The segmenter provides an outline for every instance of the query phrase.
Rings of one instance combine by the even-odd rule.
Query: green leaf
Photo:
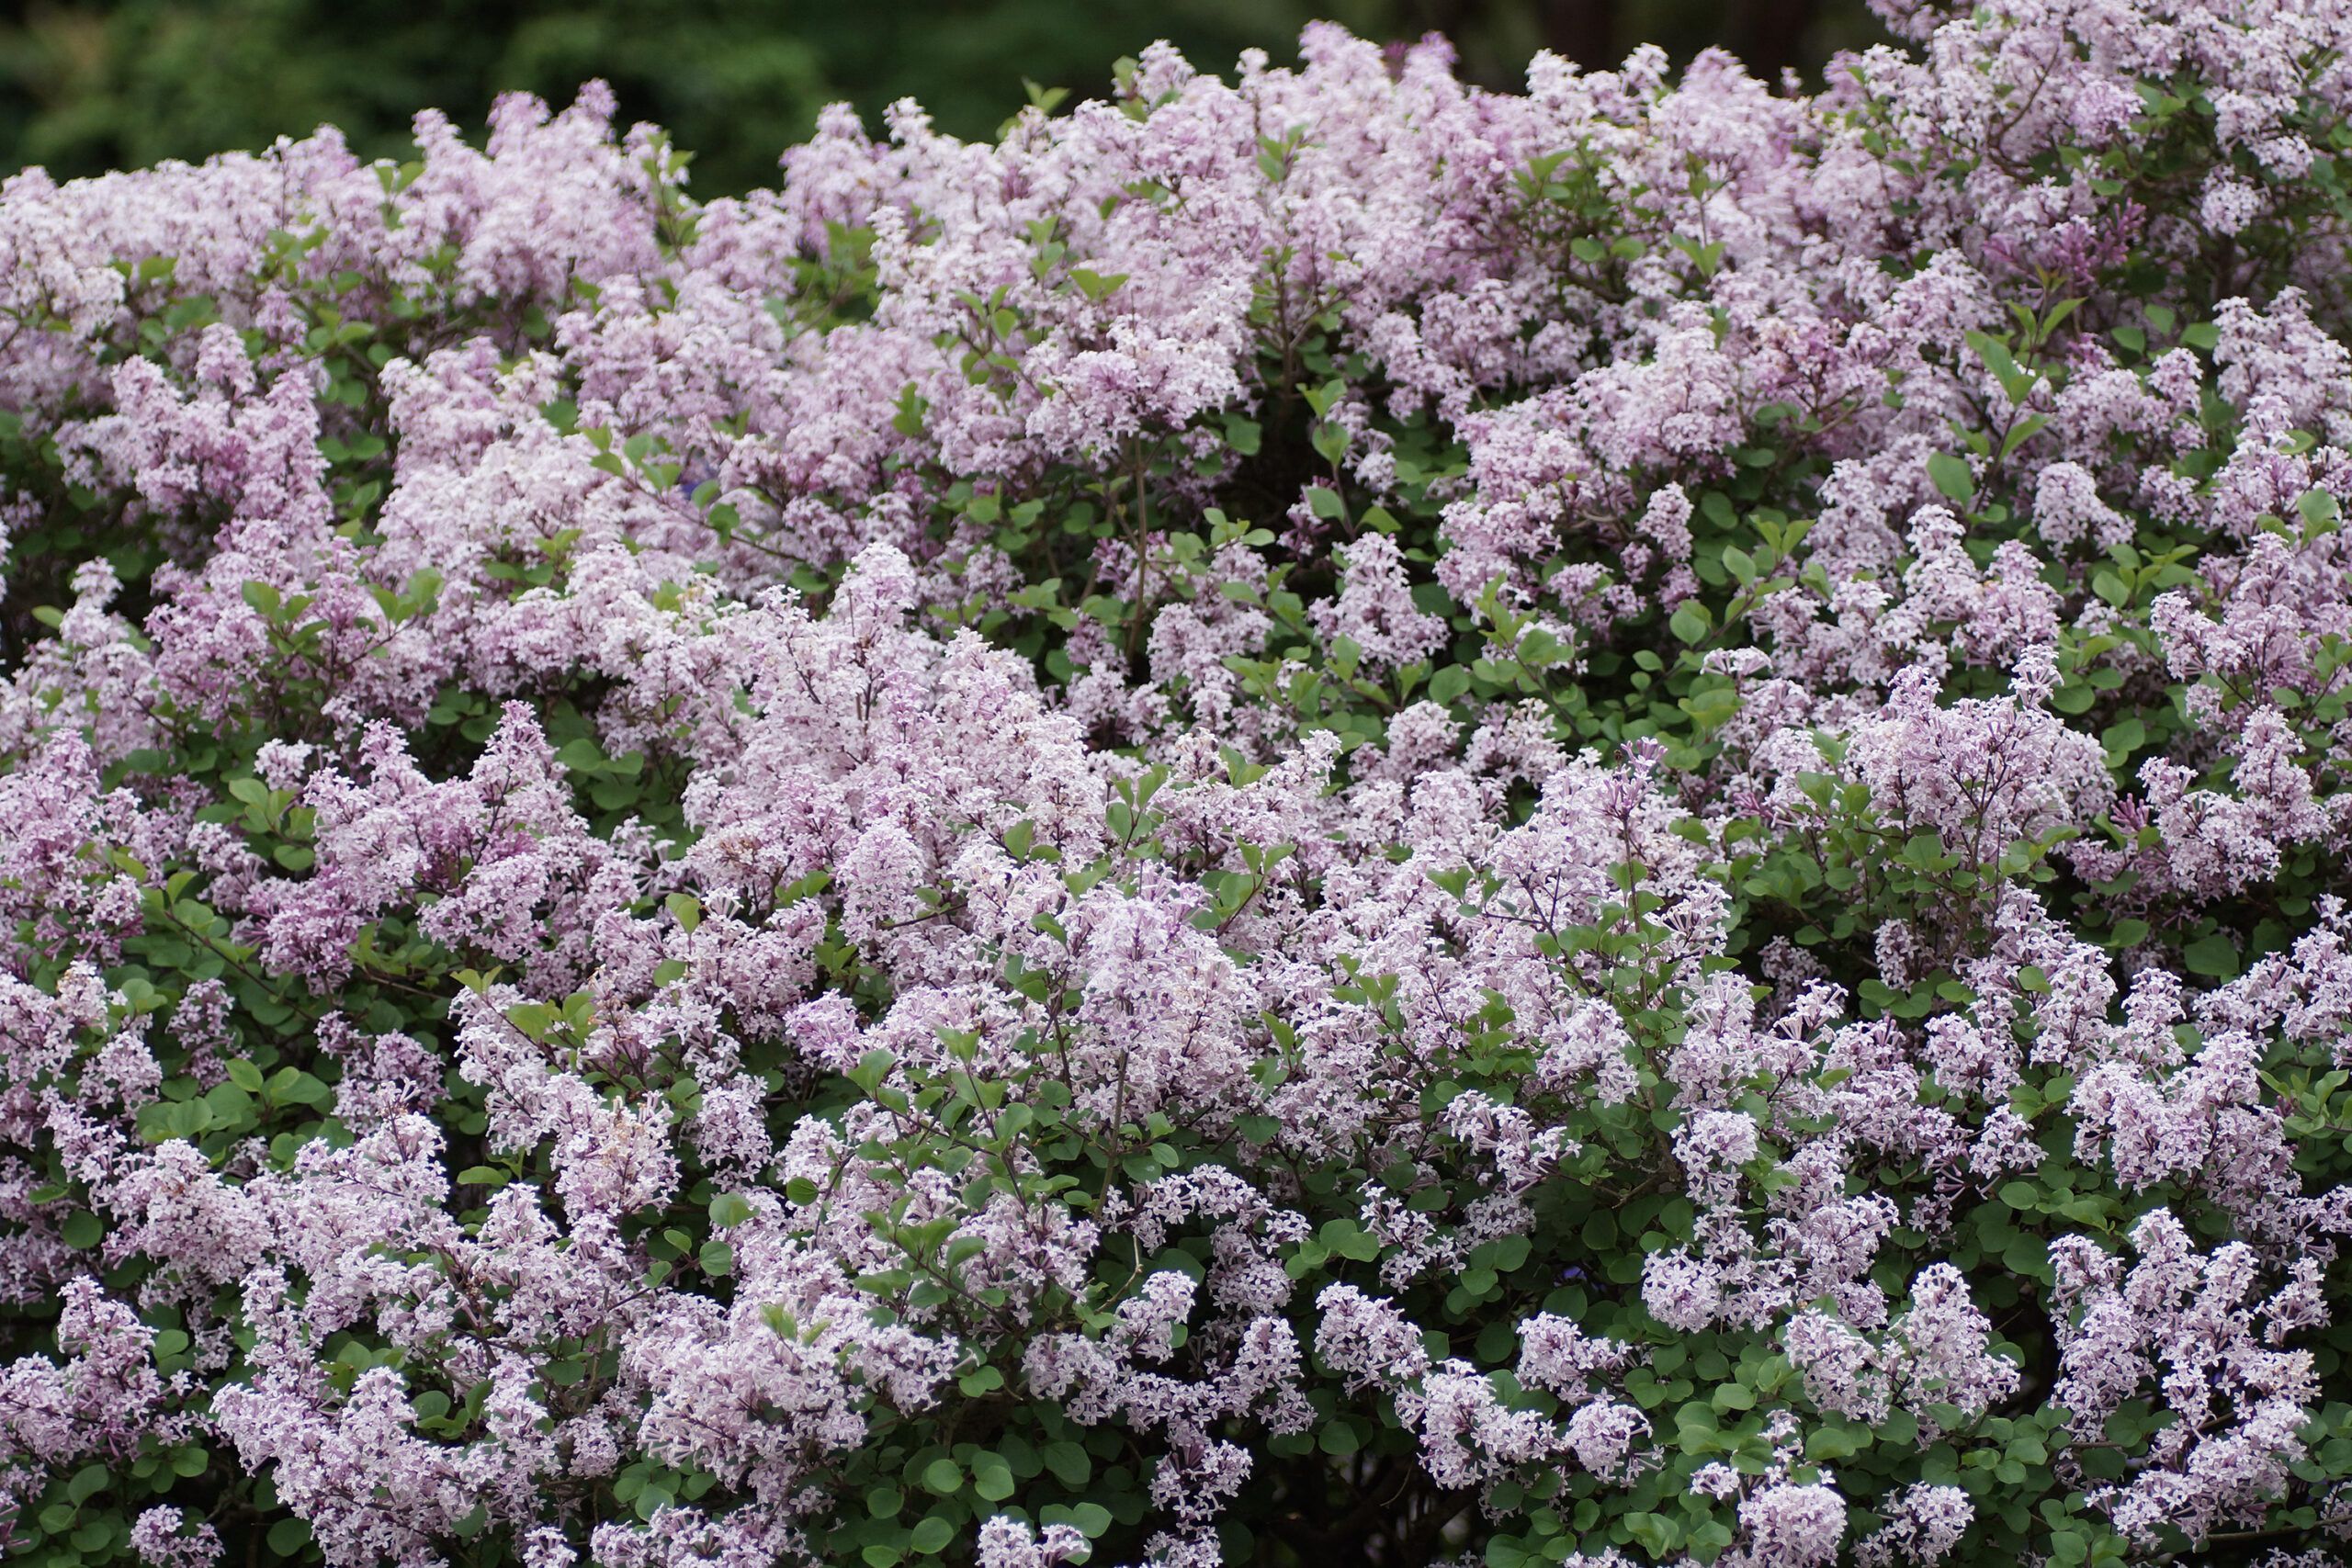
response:
[[[1830,1461],[1849,1458],[1861,1450],[1866,1436],[1836,1427],[1821,1427],[1809,1434],[1804,1445],[1805,1458],[1815,1462]]]
[[[1364,1231],[1355,1220],[1337,1218],[1328,1222],[1321,1227],[1318,1237],[1330,1253],[1357,1261],[1367,1262],[1375,1260],[1380,1256],[1381,1247],[1378,1238]]]
[[[940,1458],[933,1461],[926,1466],[921,1477],[922,1484],[928,1490],[939,1495],[952,1495],[961,1490],[965,1478],[962,1469],[951,1459]]]
[[[1975,484],[1972,469],[1965,460],[1951,454],[1939,452],[1930,455],[1927,460],[1928,475],[1936,489],[1947,498],[1963,506],[1972,501],[1975,492]]]
[[[1046,1466],[1066,1488],[1076,1490],[1085,1485],[1092,1474],[1091,1459],[1084,1449],[1076,1442],[1062,1440],[1045,1444],[1039,1453]]]
[[[2183,960],[2194,974],[2224,980],[2233,978],[2239,973],[2240,964],[2236,946],[2228,937],[2217,932],[2190,942],[2183,950]]]
[[[1002,1457],[990,1451],[975,1455],[970,1463],[975,1492],[986,1501],[1000,1502],[1012,1495],[1017,1484],[1012,1469]]]
[[[110,1477],[110,1470],[105,1464],[91,1464],[84,1467],[74,1475],[67,1486],[67,1496],[77,1506],[105,1488]]]
[[[1634,1512],[1624,1515],[1623,1522],[1631,1534],[1656,1557],[1663,1557],[1675,1551],[1682,1543],[1681,1530],[1675,1521],[1662,1515],[1647,1512]]]

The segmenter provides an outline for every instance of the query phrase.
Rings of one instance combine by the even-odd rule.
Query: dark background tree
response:
[[[0,164],[42,164],[62,177],[258,145],[332,121],[367,155],[401,152],[414,108],[438,106],[470,130],[497,91],[521,86],[561,101],[592,75],[612,82],[627,118],[657,120],[696,153],[695,188],[716,195],[773,181],[776,152],[805,136],[822,104],[846,97],[869,119],[898,96],[917,96],[951,132],[986,137],[1023,98],[1022,77],[1088,95],[1103,87],[1109,62],[1165,36],[1206,69],[1225,71],[1246,46],[1290,59],[1300,25],[1325,15],[1366,36],[1396,39],[1440,30],[1456,41],[1465,75],[1496,87],[1517,85],[1531,54],[1546,47],[1589,64],[1612,64],[1642,40],[1659,41],[1680,62],[1712,43],[1732,48],[1769,80],[1789,66],[1815,75],[1833,50],[1873,36],[1860,0],[566,0],[561,6],[515,0],[34,0],[0,25]]]

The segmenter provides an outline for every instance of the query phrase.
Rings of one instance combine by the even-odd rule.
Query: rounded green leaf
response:
[[[1063,1485],[1073,1490],[1084,1486],[1091,1478],[1092,1467],[1090,1457],[1081,1446],[1074,1442],[1064,1440],[1045,1444],[1039,1453],[1046,1466]]]

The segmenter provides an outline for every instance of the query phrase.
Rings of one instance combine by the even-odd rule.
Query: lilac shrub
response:
[[[1252,54],[1221,78],[1158,46],[1119,65],[1111,96],[962,144],[902,103],[879,139],[839,109],[750,197],[694,200],[683,154],[592,85],[565,110],[510,97],[480,148],[426,112],[412,163],[361,164],[335,135],[62,186],[27,169],[0,199],[0,1540],[28,1562],[510,1568],[1428,1562],[1797,1568],[2203,1561],[2319,1568],[2352,1529],[2352,12],[2328,0],[1881,0],[1889,41],[1838,58],[1817,95],[1646,49],[1608,70],[1538,56],[1521,95],[1463,85],[1441,40],[1388,51],[1318,26],[1291,70]]]

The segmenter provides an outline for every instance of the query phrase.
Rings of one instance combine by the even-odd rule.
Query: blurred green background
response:
[[[880,107],[902,95],[922,99],[943,130],[986,137],[1023,100],[1023,77],[1087,96],[1107,87],[1112,61],[1165,36],[1202,67],[1222,73],[1250,45],[1289,61],[1302,23],[1324,16],[1377,39],[1409,39],[1435,29],[1455,39],[1466,77],[1493,86],[1517,86],[1530,55],[1546,46],[1589,64],[1613,64],[1637,43],[1655,39],[1681,62],[1710,43],[1730,47],[1769,78],[1790,67],[1815,78],[1831,51],[1877,36],[1859,0],[28,0],[0,25],[0,167],[40,163],[61,178],[256,145],[334,122],[365,156],[401,152],[414,109],[435,105],[472,134],[496,92],[520,86],[564,103],[582,79],[601,75],[617,90],[625,120],[654,119],[695,153],[694,189],[708,196],[774,183],[777,152],[806,136],[820,106],[845,97],[876,127]]]

